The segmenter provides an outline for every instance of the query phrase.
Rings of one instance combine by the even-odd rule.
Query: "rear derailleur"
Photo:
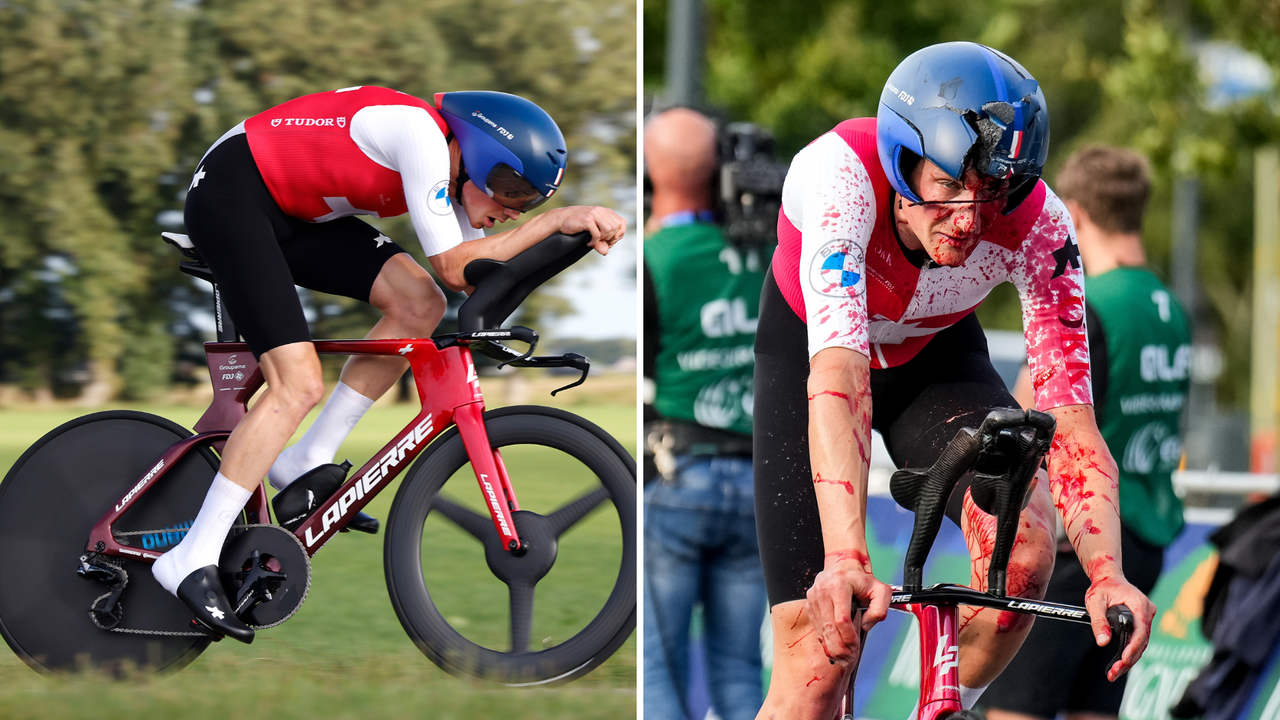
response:
[[[96,581],[105,584],[111,591],[95,599],[88,611],[90,618],[97,627],[104,630],[111,630],[119,626],[123,616],[123,607],[119,600],[128,582],[128,574],[124,569],[107,561],[96,553],[87,553],[79,557],[80,564],[76,571],[78,576],[85,580]]]

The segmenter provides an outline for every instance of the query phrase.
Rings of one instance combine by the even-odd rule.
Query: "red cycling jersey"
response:
[[[438,125],[443,136],[447,136],[449,129],[434,107],[422,100],[391,89],[376,87],[359,87],[304,96],[277,106],[246,120],[245,128],[254,158],[273,197],[286,214],[307,220],[321,221],[349,206],[377,217],[391,217],[408,212],[400,173],[377,163],[360,148],[352,137],[352,120],[356,113],[369,106],[396,105],[422,108]]]
[[[798,153],[787,176],[778,227],[779,246],[772,260],[774,277],[791,308],[807,324],[810,357],[825,347],[846,347],[869,357],[873,368],[897,367],[914,357],[937,332],[950,326],[974,310],[997,284],[1013,282],[1020,294],[1027,350],[1039,410],[1091,402],[1089,358],[1085,331],[1083,275],[1070,217],[1057,197],[1041,182],[1012,214],[999,217],[988,227],[970,257],[959,267],[917,266],[903,251],[895,233],[890,186],[878,160],[874,117],[845,121]]]

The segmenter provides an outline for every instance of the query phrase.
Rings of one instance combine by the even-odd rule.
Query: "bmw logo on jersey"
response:
[[[835,297],[850,297],[861,293],[865,288],[863,276],[865,266],[863,250],[848,239],[838,239],[829,242],[814,256],[809,274],[809,281],[813,289],[820,294]]]
[[[428,199],[428,205],[433,213],[440,215],[448,215],[452,214],[453,210],[448,191],[449,187],[449,180],[443,180],[432,187]]]

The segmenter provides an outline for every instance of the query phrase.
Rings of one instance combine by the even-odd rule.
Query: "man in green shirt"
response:
[[[727,243],[712,213],[714,177],[717,170],[715,125],[707,118],[689,109],[672,109],[650,119],[645,130],[645,160],[654,194],[644,247],[644,359],[647,453],[656,467],[646,474],[644,515],[645,713],[646,720],[684,720],[688,715],[688,639],[693,606],[702,605],[706,644],[706,678],[712,707],[723,720],[751,720],[762,705],[760,633],[767,603],[755,531],[751,448],[754,347],[759,298],[770,248],[739,248]]]
[[[1175,297],[1147,267],[1141,240],[1142,217],[1151,187],[1145,158],[1120,148],[1091,145],[1072,155],[1057,178],[1056,189],[1072,216],[1085,273],[1086,323],[1093,373],[1093,399],[1098,426],[1120,469],[1119,492],[1124,575],[1142,592],[1149,594],[1160,573],[1164,549],[1183,528],[1183,510],[1170,478],[1181,457],[1179,419],[1189,388],[1191,346],[1187,318]],[[1026,720],[1055,717],[1061,710],[1068,720],[1103,720],[1117,717],[1126,678],[1109,683],[1104,674],[1113,649],[1096,646],[1090,636],[1065,623],[1036,623],[1018,655],[981,698],[988,720]],[[1090,584],[1069,543],[1061,542],[1045,600],[1080,605]],[[1030,400],[1030,384],[1025,370],[1013,395],[1026,406]]]

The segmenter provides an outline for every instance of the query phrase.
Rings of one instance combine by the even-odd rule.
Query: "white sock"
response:
[[[153,575],[163,588],[175,595],[179,585],[191,572],[210,565],[217,565],[227,534],[251,495],[251,491],[243,488],[230,480],[219,471],[215,477],[202,506],[186,535],[179,544],[161,556],[153,565]]]
[[[299,442],[282,452],[269,471],[268,476],[272,486],[278,490],[283,489],[303,474],[318,466],[333,462],[337,452],[349,434],[375,400],[362,395],[340,381],[318,417]]]
[[[987,687],[985,685],[978,688],[972,688],[962,685],[960,687],[960,699],[963,710],[971,710]],[[917,700],[908,720],[917,720],[919,711],[919,700]]]
[[[967,687],[962,684],[960,687],[960,697],[963,710],[968,710],[972,709],[980,697],[987,688],[987,685],[976,688]]]

